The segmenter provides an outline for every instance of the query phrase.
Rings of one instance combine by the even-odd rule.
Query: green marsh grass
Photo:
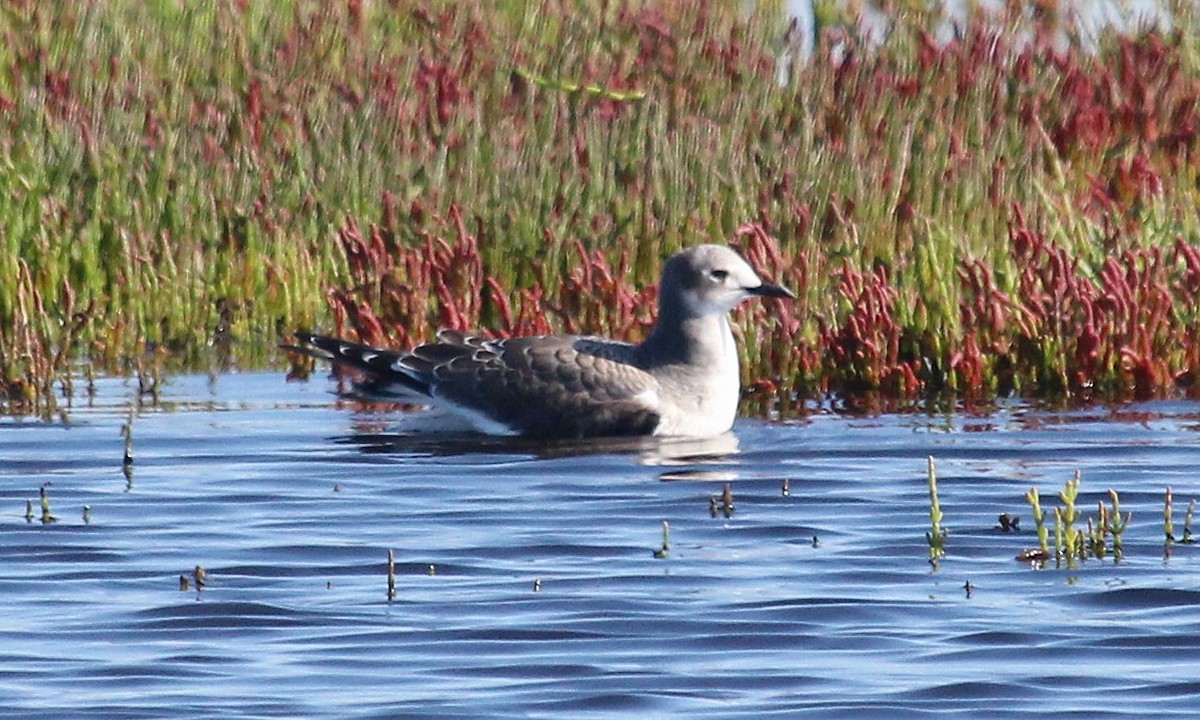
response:
[[[1173,28],[1083,38],[1047,13],[1027,13],[1020,2],[993,16],[977,10],[943,41],[947,20],[936,11],[896,8],[888,37],[873,41],[827,6],[811,59],[791,47],[780,3],[715,3],[399,2],[152,3],[118,2],[9,3],[0,14],[0,124],[0,245],[0,397],[8,411],[50,415],[78,372],[134,374],[151,401],[164,374],[277,364],[274,346],[294,330],[318,328],[372,342],[408,344],[429,338],[436,326],[495,328],[498,333],[577,331],[639,339],[653,319],[656,280],[663,258],[688,243],[734,242],[762,272],[797,291],[796,302],[752,304],[737,312],[750,412],[792,415],[826,394],[905,402],[948,394],[979,402],[1001,393],[1084,401],[1196,393],[1200,361],[1200,10],[1171,2]]]

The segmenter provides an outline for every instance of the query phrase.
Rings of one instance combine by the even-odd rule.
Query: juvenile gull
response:
[[[439,331],[437,341],[406,351],[387,350],[305,333],[296,333],[298,351],[361,371],[369,379],[359,387],[371,396],[444,408],[465,420],[472,429],[488,434],[554,438],[644,435],[707,437],[719,435],[732,428],[740,395],[739,363],[727,313],[752,296],[794,298],[790,290],[763,281],[735,251],[718,245],[698,245],[671,256],[664,265],[659,292],[659,315],[655,327],[642,343],[635,345],[596,337],[578,336],[534,336],[492,340],[451,330]]]

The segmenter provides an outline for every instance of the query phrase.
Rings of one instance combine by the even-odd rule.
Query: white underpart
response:
[[[452,414],[463,421],[472,429],[480,433],[493,436],[513,436],[521,434],[511,426],[498,421],[475,409],[458,404],[439,396],[435,386],[432,406],[438,410],[443,410]]]
[[[652,388],[637,394],[632,397],[633,401],[648,408],[657,408],[661,400],[659,392]]]
[[[705,437],[718,435],[729,430],[736,415],[740,397],[740,377],[738,351],[727,320],[722,316],[721,321],[722,334],[721,358],[718,366],[709,370],[703,383],[692,383],[692,388],[701,388],[688,395],[673,387],[671,377],[658,376],[659,383],[670,388],[669,394],[675,397],[676,402],[663,407],[661,420],[653,434],[662,436]]]

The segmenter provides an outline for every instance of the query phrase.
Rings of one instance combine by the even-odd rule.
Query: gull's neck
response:
[[[665,304],[660,310],[659,319],[650,335],[638,348],[638,355],[643,367],[670,365],[682,365],[698,369],[710,368],[727,370],[732,358],[733,373],[737,373],[737,354],[732,333],[726,314],[709,314],[698,316],[684,312],[680,308]]]
[[[740,395],[740,375],[738,354],[727,316],[723,313],[697,316],[665,310],[650,335],[635,351],[636,362],[659,382],[659,409],[660,421],[654,432],[658,435],[710,436],[728,431],[733,424]]]

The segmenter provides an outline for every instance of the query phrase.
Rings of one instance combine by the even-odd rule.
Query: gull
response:
[[[705,244],[690,247],[670,257],[664,265],[659,290],[659,310],[656,324],[643,342],[634,344],[590,336],[546,335],[490,339],[453,330],[440,330],[435,341],[404,351],[384,349],[308,333],[296,333],[297,344],[285,347],[359,371],[367,379],[358,389],[372,397],[445,409],[473,431],[494,435],[576,439],[612,436],[655,436],[705,438],[726,434],[733,425],[740,396],[739,358],[728,316],[733,308],[753,297],[794,298],[792,291],[764,281],[740,255],[726,246]]]

